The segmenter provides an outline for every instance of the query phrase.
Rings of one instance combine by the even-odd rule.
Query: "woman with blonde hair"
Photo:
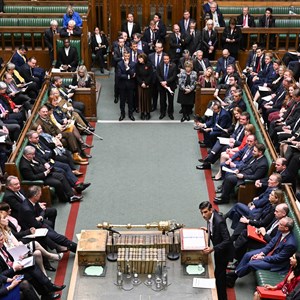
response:
[[[0,213],[0,230],[4,236],[5,241],[5,245],[8,251],[13,248],[17,247],[24,244],[22,241],[18,241],[12,232],[9,226],[9,222],[14,222],[15,226],[17,229],[20,235],[24,234],[23,237],[27,235],[35,233],[35,228],[29,228],[31,229],[21,233],[21,229],[16,219],[10,216],[8,212],[1,210]],[[47,274],[43,264],[43,260],[42,256],[45,256],[46,258],[58,261],[62,259],[63,253],[54,254],[49,252],[44,248],[36,241],[32,241],[25,244],[29,250],[28,254],[29,253],[33,255],[36,263],[40,268],[43,273],[47,276]]]
[[[201,88],[216,88],[216,81],[214,75],[214,71],[212,67],[207,67],[205,71],[204,70],[204,74],[199,76],[198,83],[200,84]]]
[[[87,68],[83,65],[82,65],[78,67],[77,74],[76,73],[73,77],[72,83],[69,87],[74,89],[79,88],[90,88],[92,84],[92,79],[90,75],[88,73]]]
[[[182,108],[183,117],[181,118],[181,122],[184,122],[185,120],[189,121],[190,119],[190,114],[191,114],[195,99],[195,92],[197,81],[197,74],[193,69],[193,63],[189,61],[187,61],[184,65],[184,70],[178,74],[179,80],[178,84],[179,86],[179,91],[178,95],[177,102],[181,104]]]

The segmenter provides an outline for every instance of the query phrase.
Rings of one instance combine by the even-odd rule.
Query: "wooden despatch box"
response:
[[[198,229],[188,228],[184,228],[180,230],[181,244],[181,264],[187,265],[200,264],[208,264],[208,255],[203,253],[202,249],[206,248],[207,242],[207,235],[205,231]]]
[[[78,265],[99,265],[104,266],[106,262],[106,252],[107,230],[82,230],[80,239],[78,245],[77,249],[78,257]]]

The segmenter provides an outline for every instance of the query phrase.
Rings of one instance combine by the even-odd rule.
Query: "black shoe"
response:
[[[183,122],[186,120],[185,117],[182,117],[180,121]]]
[[[200,144],[200,148],[208,148],[208,146],[206,144],[202,143]]]
[[[129,115],[129,119],[133,121],[135,121],[135,119],[133,115]]]
[[[91,185],[91,183],[81,183],[77,184],[74,188],[75,189],[77,193],[81,193],[83,191]]]
[[[42,295],[41,298],[41,300],[47,300],[58,299],[62,296],[60,294],[56,293],[52,293],[47,295]]]
[[[57,270],[49,264],[50,265],[44,265],[44,267],[47,271],[54,272]]]
[[[215,197],[213,202],[216,204],[220,205],[221,204],[226,204],[230,202],[228,201],[223,200],[221,197],[220,197]]]
[[[206,162],[206,157],[204,158],[198,159],[199,162],[202,163]]]
[[[93,148],[95,146],[91,145],[88,144],[84,143],[83,143],[81,146],[81,148],[82,150],[87,149]]]
[[[161,114],[159,117],[160,121],[161,120],[166,116],[165,114]]]
[[[202,165],[198,165],[197,164],[196,169],[201,170],[211,169],[211,165],[208,163],[203,163]]]
[[[72,203],[80,201],[83,199],[83,196],[72,195],[74,196],[70,197],[69,202],[70,203]]]
[[[150,113],[147,113],[146,118],[146,120],[150,120],[151,116]]]
[[[226,283],[227,287],[232,288],[233,288],[238,277],[236,273],[234,272],[230,272],[226,274]]]
[[[141,120],[145,120],[145,114],[143,112],[141,115]]]
[[[71,245],[68,246],[68,248],[71,252],[76,253],[77,248],[77,244],[73,242],[69,244]]]
[[[51,288],[52,291],[54,292],[58,291],[62,291],[66,286],[67,285],[62,285],[60,286],[53,284]]]
[[[114,103],[118,103],[119,100],[118,97],[115,97],[114,99]]]
[[[100,68],[100,72],[103,74],[104,73],[104,69],[102,68]]]
[[[81,156],[83,158],[88,158],[86,159],[92,158],[92,155],[84,153],[82,153]]]
[[[188,114],[186,117],[187,122],[188,121],[190,121],[190,116]]]
[[[170,114],[168,115],[171,120],[174,120],[174,118],[173,114]]]
[[[199,140],[198,142],[201,146],[201,144],[206,144],[204,143],[206,142],[202,141]]]
[[[121,114],[120,118],[119,116],[119,121],[120,121],[124,120],[125,116],[126,115]]]
[[[151,112],[152,112],[156,111],[157,107],[152,107]]]

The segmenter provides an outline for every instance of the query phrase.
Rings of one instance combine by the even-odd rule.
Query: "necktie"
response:
[[[256,68],[257,74],[260,70],[260,66],[261,66],[260,62],[260,58],[258,59],[257,70]]]
[[[226,71],[227,65],[227,58],[225,58],[224,61],[224,67]]]
[[[168,76],[168,64],[166,65],[165,66],[164,79],[167,80]]]
[[[13,263],[10,259],[7,253],[6,252],[3,248],[1,248],[1,252],[4,258],[7,265],[11,268],[13,267]]]
[[[246,18],[247,18],[245,14],[243,21],[243,26],[246,26]]]
[[[210,246],[211,231],[210,223],[211,222],[207,221],[207,231],[208,239],[208,243],[207,244],[209,248]]]
[[[280,234],[277,241],[276,242],[276,243],[273,248],[274,249],[270,249],[272,250],[266,255],[268,256],[272,256],[277,247],[281,241],[282,235],[283,234]]]
[[[188,29],[188,22],[189,21],[185,20],[185,31],[189,30]]]
[[[269,18],[267,18],[266,21],[266,26],[268,29],[269,25]]]
[[[22,78],[21,76],[17,70],[14,70],[14,74],[17,79],[21,82],[24,82],[23,76]]]
[[[134,51],[134,62],[138,61],[137,60],[136,57],[136,53]]]
[[[160,56],[161,55],[157,54],[156,67],[159,65],[160,61]]]
[[[21,193],[19,192],[21,191],[17,191],[16,193],[19,198],[24,201],[25,198],[23,194]]]

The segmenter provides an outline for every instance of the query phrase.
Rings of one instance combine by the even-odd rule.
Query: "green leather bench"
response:
[[[15,5],[17,6],[11,5],[5,5],[3,10],[7,13],[58,13],[65,14],[66,12],[66,7],[62,6],[25,6]],[[87,13],[88,9],[88,6],[75,6],[74,9],[77,12],[81,14]]]

